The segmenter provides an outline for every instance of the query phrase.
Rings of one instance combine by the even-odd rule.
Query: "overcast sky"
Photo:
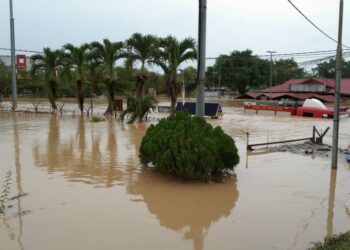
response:
[[[44,47],[58,48],[62,45],[69,42],[77,45],[84,42],[101,41],[104,37],[116,41],[123,41],[135,32],[165,36],[169,34],[173,35],[180,39],[191,36],[197,39],[198,11],[198,0],[70,0],[13,0],[14,8],[17,49],[40,50]],[[213,57],[236,50],[252,49],[256,54],[265,54],[265,50],[273,50],[282,53],[327,50],[335,49],[337,45],[324,36],[312,26],[285,0],[208,0],[207,35],[207,57]],[[294,4],[300,8],[305,14],[331,36],[337,39],[337,31],[339,4],[339,0],[293,0]],[[0,47],[10,47],[9,15],[9,0],[1,0],[0,5]],[[350,2],[345,0],[344,19],[344,44],[350,45]],[[0,51],[0,55],[8,52]]]

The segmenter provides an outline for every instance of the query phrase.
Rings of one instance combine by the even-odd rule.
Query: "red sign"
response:
[[[17,70],[26,70],[27,66],[26,56],[24,55],[17,55],[16,58],[16,62]]]

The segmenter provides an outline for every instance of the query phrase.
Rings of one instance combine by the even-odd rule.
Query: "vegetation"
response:
[[[317,67],[313,69],[314,76],[315,75],[319,77],[331,78],[335,78],[336,60],[334,59],[329,59],[331,60],[327,61],[317,64]],[[345,78],[349,78],[350,76],[350,61],[347,61],[343,60],[342,65],[342,77]]]
[[[49,48],[44,48],[43,54],[39,54],[32,56],[33,64],[32,70],[32,74],[36,74],[43,75],[47,83],[47,87],[49,100],[53,109],[57,110],[56,100],[57,98],[57,93],[58,75],[60,68],[62,65],[62,51],[58,50],[52,50]]]
[[[183,63],[189,61],[194,60],[197,56],[196,48],[194,39],[189,38],[179,41],[175,38],[171,36],[165,38],[160,40],[159,45],[159,49],[155,58],[154,63],[161,67],[164,72],[165,76],[166,88],[167,93],[171,100],[171,111],[174,112],[178,94],[179,94],[180,90],[180,82],[178,78],[178,74],[179,66]]]
[[[310,248],[310,250],[343,250],[350,249],[350,231],[348,232],[343,234],[335,235],[334,236],[329,238],[325,238],[324,242],[318,242],[313,244],[313,247]]]
[[[91,43],[92,48],[92,52],[96,57],[98,61],[102,62],[106,82],[108,87],[108,91],[107,96],[109,104],[105,114],[112,114],[116,112],[115,93],[117,81],[116,71],[114,70],[116,61],[125,57],[124,44],[121,42],[112,42],[107,39],[103,39],[103,43],[95,42]]]
[[[172,36],[162,38],[151,35],[136,33],[125,41],[115,42],[105,39],[101,42],[94,42],[77,46],[68,43],[58,50],[53,50],[49,48],[44,48],[43,52],[32,57],[34,63],[31,76],[24,71],[18,71],[18,94],[32,93],[33,97],[48,95],[52,108],[57,109],[56,101],[58,97],[69,97],[76,96],[80,111],[84,110],[84,96],[99,96],[106,93],[109,104],[105,114],[112,114],[116,111],[115,94],[132,95],[139,100],[143,100],[145,87],[156,89],[156,93],[165,93],[170,97],[172,110],[174,112],[182,81],[186,83],[187,89],[196,89],[197,70],[193,67],[182,68],[185,63],[197,59],[195,40],[191,38],[179,40]],[[227,55],[220,55],[216,60],[213,66],[207,68],[206,77],[206,87],[224,87],[242,94],[250,90],[264,89],[269,86],[270,78],[270,58],[263,59],[256,55],[250,50],[234,51]],[[272,86],[276,85],[293,78],[318,77],[335,78],[335,59],[318,64],[312,74],[308,73],[292,59],[273,60]],[[11,73],[10,68],[0,61],[0,93],[8,97],[11,92]],[[350,77],[350,61],[343,61],[343,77]],[[151,67],[159,67],[163,74],[159,74],[157,70],[151,72]]]
[[[219,86],[219,81],[221,87],[227,87],[234,91],[238,91],[241,95],[252,89],[262,89],[269,86],[270,72],[270,61],[268,60],[262,59],[253,54],[251,50],[246,50],[244,51],[234,51],[229,55],[219,55],[213,67],[208,67],[207,74],[207,84],[210,86]],[[301,78],[306,77],[306,73],[303,68],[298,67],[298,64],[292,59],[281,59],[273,62],[273,86],[284,82],[293,78]]]
[[[5,202],[7,199],[8,195],[10,191],[11,179],[11,171],[8,171],[6,174],[4,184],[2,188],[0,199],[0,213],[3,213],[5,209]]]
[[[93,116],[91,120],[91,122],[97,122],[95,123],[105,121],[105,119],[101,117]]]
[[[207,181],[220,179],[236,166],[239,162],[239,155],[233,139],[229,136],[219,127],[214,128],[201,117],[192,117],[185,112],[176,112],[169,117],[161,120],[157,125],[151,125],[146,134],[142,140],[140,148],[140,156],[141,162],[145,165],[152,164],[159,172],[185,180],[198,180]]]
[[[77,95],[76,93],[79,108],[82,115],[84,108],[84,90],[85,80],[84,73],[87,66],[88,49],[91,47],[87,44],[84,44],[78,47],[73,46],[75,45],[69,44],[67,44],[63,46],[63,47],[65,51],[64,58],[66,61],[70,70],[72,70],[75,75],[76,87]]]
[[[126,41],[127,51],[127,65],[132,67],[134,63],[140,62],[141,66],[139,71],[136,77],[135,92],[136,98],[141,99],[143,98],[144,90],[144,86],[148,78],[147,72],[145,68],[145,63],[150,64],[154,58],[158,43],[158,39],[154,36],[150,35],[143,35],[139,33],[136,33],[131,36],[131,38]]]
[[[154,97],[150,96],[146,96],[141,99],[132,97],[128,97],[127,102],[127,108],[121,112],[120,116],[121,120],[125,120],[124,119],[127,114],[131,114],[130,119],[129,117],[128,123],[133,123],[137,118],[140,123],[142,120],[147,114],[150,110],[155,110],[156,108],[156,101]]]

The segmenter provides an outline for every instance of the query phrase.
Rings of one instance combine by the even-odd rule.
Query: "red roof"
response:
[[[298,84],[315,83],[313,84],[321,83],[326,85],[327,89],[327,93],[334,93],[335,80],[333,79],[319,78],[313,78],[309,79],[293,79],[286,82],[282,84],[272,87],[273,88],[268,88],[264,90],[264,93],[290,93],[290,85]],[[350,79],[342,79],[341,84],[341,94],[346,95],[350,95]]]
[[[261,96],[262,95],[264,95],[264,93],[260,92],[248,92],[244,95],[239,97],[239,98],[246,97],[250,97],[255,99]]]

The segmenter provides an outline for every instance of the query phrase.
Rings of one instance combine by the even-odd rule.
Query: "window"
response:
[[[292,84],[294,85],[290,85],[290,91],[293,92],[319,92],[319,93],[327,91],[326,90],[326,86],[323,84]]]

